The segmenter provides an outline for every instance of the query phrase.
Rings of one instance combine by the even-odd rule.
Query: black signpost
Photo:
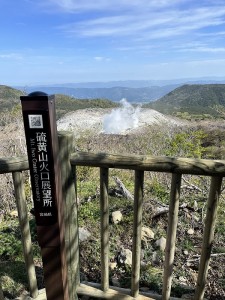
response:
[[[49,300],[69,300],[68,292],[67,275],[64,232],[64,216],[62,200],[62,190],[59,165],[58,150],[58,141],[56,125],[55,110],[55,99],[53,95],[49,96],[41,92],[35,92],[25,96],[20,97],[22,105],[23,116],[26,139],[29,164],[33,196],[35,218],[36,220],[38,241],[41,248],[44,272],[44,276],[47,298]]]

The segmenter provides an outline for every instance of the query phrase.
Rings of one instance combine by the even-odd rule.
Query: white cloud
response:
[[[102,61],[104,58],[105,57],[97,56],[93,58],[97,61]]]
[[[5,53],[1,54],[0,52],[0,59],[9,59],[18,60],[22,60],[23,58],[21,54],[15,53]]]
[[[97,56],[95,57],[94,58],[95,61],[100,61],[98,62],[103,61],[111,61],[111,59],[107,57]]]
[[[221,7],[207,7],[203,8],[194,8],[187,10],[171,9],[171,8],[161,11],[153,11],[146,9],[142,9],[142,13],[126,12],[121,12],[116,15],[110,15],[103,17],[95,17],[87,19],[83,21],[62,25],[60,28],[65,32],[71,35],[77,36],[90,37],[133,37],[145,40],[154,39],[158,39],[176,36],[180,36],[192,32],[196,32],[199,30],[209,27],[213,27],[225,24],[225,8]]]
[[[196,52],[215,53],[221,53],[225,52],[225,47],[219,47],[215,45],[210,45],[207,41],[203,42],[199,41],[195,41],[195,42],[186,43],[174,46],[174,50],[177,52]]]
[[[181,50],[184,52],[189,52],[187,51],[194,52],[201,52],[216,53],[221,53],[225,52],[225,47],[196,47],[192,48],[186,49]]]

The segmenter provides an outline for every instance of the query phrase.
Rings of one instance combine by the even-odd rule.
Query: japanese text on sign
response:
[[[55,185],[53,184],[54,172],[54,165],[52,161],[52,157],[51,146],[49,143],[49,138],[47,129],[48,127],[48,120],[44,113],[40,114],[28,114],[28,123],[30,130],[29,132],[30,136],[29,140],[31,157],[32,171],[32,177],[34,197],[34,205],[36,209],[36,217],[47,217],[50,222],[54,222],[56,217],[55,196]],[[46,222],[44,221],[40,221],[41,223]]]

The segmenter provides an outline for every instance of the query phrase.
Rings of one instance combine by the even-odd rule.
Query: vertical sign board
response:
[[[35,92],[25,96],[20,96],[22,107],[24,124],[26,139],[31,179],[35,216],[37,227],[37,232],[38,240],[41,250],[43,262],[45,287],[48,300],[65,300],[69,299],[68,294],[67,275],[64,234],[64,221],[62,199],[62,190],[58,157],[58,141],[56,125],[55,110],[55,101],[54,97],[41,92]]]

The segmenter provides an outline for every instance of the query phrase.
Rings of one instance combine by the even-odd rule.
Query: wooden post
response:
[[[20,224],[21,233],[25,263],[26,268],[28,276],[29,288],[30,294],[32,298],[36,298],[38,295],[37,278],[36,280],[35,268],[33,258],[33,256],[31,238],[29,222],[28,218],[27,207],[24,189],[24,184],[23,179],[22,172],[13,172],[12,175],[14,184],[15,192],[15,197],[17,206],[19,222]]]
[[[134,204],[134,211],[133,232],[133,239],[132,260],[132,268],[131,289],[131,294],[134,298],[138,297],[139,293],[140,270],[141,252],[141,237],[142,221],[143,199],[143,191],[144,175],[144,171],[140,171],[136,170],[135,173],[135,183]]]
[[[101,287],[103,291],[107,291],[109,288],[109,211],[108,190],[108,168],[100,168],[100,201],[101,223]]]
[[[59,168],[58,145],[58,140],[56,127],[55,106],[55,101],[54,97],[41,92],[35,92],[25,96],[21,96],[22,109],[26,139],[29,165],[31,178],[34,206],[34,210],[37,227],[37,231],[38,241],[41,249],[44,271],[44,276],[47,298],[49,300],[68,300],[67,272],[66,263],[64,228],[64,216],[62,200],[62,189],[60,172]]]
[[[76,191],[76,184],[75,175],[71,166],[70,161],[70,156],[73,151],[73,132],[58,132],[59,144],[59,156],[61,164],[62,185],[63,191],[63,202],[65,206],[65,238],[67,261],[68,275],[69,300],[78,300],[77,292],[77,288],[80,284],[79,261],[79,242],[78,213]]]

